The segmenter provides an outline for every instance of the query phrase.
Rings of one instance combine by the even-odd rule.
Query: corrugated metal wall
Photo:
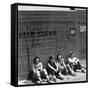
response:
[[[85,58],[85,52],[83,53],[82,54],[83,48],[86,52],[85,44],[86,36],[81,35],[80,30],[80,26],[79,21],[81,22],[85,22],[78,20],[80,14],[79,14],[75,11],[70,12],[70,11],[36,11],[19,11],[18,14],[18,35],[23,32],[25,36],[25,32],[36,32],[41,31],[39,32],[49,31],[47,32],[52,31],[50,32],[56,31],[56,35],[51,35],[36,37],[29,37],[27,38],[18,36],[18,70],[19,76],[25,77],[25,76],[27,77],[28,72],[32,69],[31,66],[32,68],[33,59],[35,56],[39,56],[41,60],[41,61],[43,64],[45,68],[47,63],[49,55],[57,55],[60,51],[65,59],[71,49],[73,51],[74,51],[77,56],[77,57],[82,58],[82,57]],[[71,35],[70,33],[72,28],[75,28],[76,33],[75,35]],[[80,19],[82,20],[84,18]]]

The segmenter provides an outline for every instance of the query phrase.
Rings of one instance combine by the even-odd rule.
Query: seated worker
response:
[[[67,74],[68,72],[67,68],[65,64],[64,59],[61,54],[58,54],[57,57],[57,64],[59,68],[59,70],[60,68],[63,74]]]
[[[42,77],[41,79],[42,76],[40,75],[44,75],[47,80],[48,83],[50,83],[48,75],[46,69],[44,69],[42,63],[40,62],[40,58],[39,57],[35,57],[34,60],[34,62],[32,66],[34,76],[36,76],[36,77],[40,82],[42,85]]]
[[[56,63],[54,56],[50,56],[49,58],[47,70],[48,71],[50,75],[52,75],[54,81],[56,82],[56,77],[62,80],[64,79],[62,76],[61,72]]]
[[[73,53],[71,50],[70,55],[68,59],[69,64],[73,70],[74,72],[78,69],[82,70],[80,71],[84,73],[85,73],[85,67],[81,64],[79,59],[75,57],[74,53]]]
[[[61,71],[61,73],[66,75],[70,73],[71,75],[75,76],[75,74],[71,68],[68,64],[66,66],[64,59],[61,54],[58,54],[57,57],[57,64],[59,68]]]

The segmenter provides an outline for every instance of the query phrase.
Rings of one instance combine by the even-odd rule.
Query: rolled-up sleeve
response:
[[[70,58],[68,58],[68,60],[70,63],[74,63],[75,61]]]

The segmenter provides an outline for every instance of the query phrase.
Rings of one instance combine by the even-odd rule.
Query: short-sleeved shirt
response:
[[[32,68],[37,71],[38,70],[42,70],[42,63],[40,62],[37,64],[33,64]]]
[[[70,58],[69,56],[68,61],[72,63],[80,61],[79,60],[79,59],[75,57],[74,58]]]
[[[53,62],[51,63],[50,61],[49,63],[52,67],[56,69],[57,68],[56,63],[57,62]]]

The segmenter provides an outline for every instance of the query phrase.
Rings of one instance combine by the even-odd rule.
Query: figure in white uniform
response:
[[[41,84],[42,82],[41,74],[42,76],[43,74],[46,78],[48,83],[50,83],[48,75],[46,69],[44,69],[42,63],[40,62],[40,58],[39,57],[35,57],[34,60],[34,62],[32,66],[33,71],[34,75],[35,77],[36,75],[36,77],[40,82]]]
[[[75,56],[73,52],[71,50],[70,55],[68,59],[69,64],[71,67],[73,71],[74,69],[74,72],[78,69],[82,70],[81,71],[81,72],[85,72],[85,68],[87,67],[85,67],[81,64],[79,59],[76,57]]]

